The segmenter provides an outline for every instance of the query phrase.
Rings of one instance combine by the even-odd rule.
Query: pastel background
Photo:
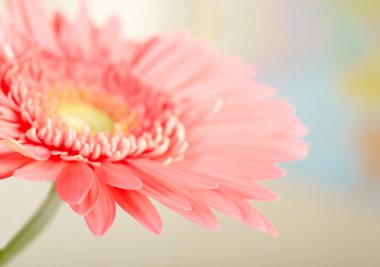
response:
[[[311,130],[307,139],[311,146],[309,159],[286,165],[289,172],[287,179],[266,183],[280,194],[281,202],[261,207],[280,230],[280,238],[274,238],[256,232],[220,215],[222,229],[221,233],[212,233],[195,226],[160,206],[165,225],[162,236],[157,237],[147,232],[121,211],[114,226],[106,237],[98,240],[92,236],[80,218],[70,211],[68,207],[63,207],[48,229],[9,266],[34,266],[147,266],[267,267],[272,266],[310,267],[315,266],[375,267],[380,265],[380,32],[380,1],[375,0],[111,0],[88,1],[91,16],[100,24],[110,15],[118,15],[123,23],[125,36],[129,38],[143,38],[149,34],[184,29],[205,39],[228,55],[240,55],[247,61],[260,67],[259,80],[278,88],[280,95],[290,100],[297,108],[298,114]],[[0,246],[8,240],[40,203],[49,186],[10,180],[0,183],[0,208],[2,212],[0,223]],[[48,10],[60,9],[72,16],[78,4],[77,0],[43,0]]]

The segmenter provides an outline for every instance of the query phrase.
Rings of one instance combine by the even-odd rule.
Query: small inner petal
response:
[[[106,131],[110,132],[114,129],[115,123],[113,119],[105,112],[88,104],[84,103],[69,103],[61,105],[58,109],[57,113],[70,129],[71,128],[77,131],[83,131],[86,126],[90,127],[91,132],[99,132]]]

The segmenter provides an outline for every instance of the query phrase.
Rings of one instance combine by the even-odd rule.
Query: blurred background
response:
[[[221,233],[212,233],[195,226],[160,206],[165,225],[162,237],[153,236],[122,212],[108,235],[101,239],[95,239],[86,228],[84,221],[64,206],[49,228],[20,256],[10,266],[172,266],[242,267],[291,266],[361,266],[365,267],[380,266],[380,120],[380,0],[285,0],[108,0],[104,1],[88,1],[91,15],[97,23],[102,23],[111,15],[118,15],[123,22],[125,38],[142,38],[154,33],[185,29],[194,35],[202,37],[228,55],[240,55],[247,61],[260,67],[259,80],[278,89],[280,96],[285,97],[297,107],[298,114],[310,129],[310,134],[306,139],[311,145],[310,155],[306,160],[286,165],[289,172],[287,179],[266,183],[283,198],[276,204],[261,204],[261,208],[280,230],[280,238],[273,238],[254,231],[219,214],[222,228]],[[38,205],[48,189],[48,185],[6,180],[0,188],[0,207],[3,212],[0,230],[0,245],[6,242]],[[77,0],[43,0],[48,10],[60,9],[72,17],[78,5]]]

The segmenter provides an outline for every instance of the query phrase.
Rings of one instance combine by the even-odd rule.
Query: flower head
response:
[[[192,221],[211,230],[219,230],[212,208],[264,232],[276,234],[275,227],[247,201],[274,201],[278,197],[257,182],[263,180],[281,178],[285,172],[275,164],[286,161],[300,159],[307,154],[307,145],[298,138],[306,133],[305,128],[293,114],[293,108],[285,101],[272,98],[273,90],[252,80],[257,70],[238,59],[223,57],[203,44],[182,33],[155,36],[143,41],[125,41],[120,37],[118,20],[112,17],[102,28],[92,24],[82,6],[74,22],[57,13],[49,20],[37,0],[7,0],[9,15],[0,25],[0,178],[14,177],[35,181],[55,181],[57,195],[84,219],[94,234],[100,236],[106,233],[114,221],[117,204],[145,227],[155,233],[160,233],[162,226],[160,217],[150,199],[154,199]]]

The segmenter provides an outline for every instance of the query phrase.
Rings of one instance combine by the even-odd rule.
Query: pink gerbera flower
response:
[[[191,39],[185,34],[172,34],[152,37],[140,42],[121,40],[119,22],[113,18],[101,28],[92,24],[83,7],[72,23],[58,12],[49,21],[37,0],[7,0],[10,15],[0,23],[0,178],[16,177],[34,181],[55,181],[56,191],[59,197],[84,219],[93,233],[98,236],[104,235],[114,222],[117,204],[148,229],[157,234],[161,232],[162,224],[160,217],[150,199],[154,199],[192,221],[211,230],[218,230],[219,226],[211,208],[243,222],[261,231],[276,234],[275,227],[247,201],[272,201],[277,199],[276,195],[262,186],[257,181],[283,177],[284,171],[275,165],[281,162],[300,159],[307,154],[307,144],[297,139],[307,131],[293,113],[293,109],[286,101],[270,98],[274,94],[273,90],[252,80],[256,72],[255,68],[235,58],[224,58],[198,40]]]

